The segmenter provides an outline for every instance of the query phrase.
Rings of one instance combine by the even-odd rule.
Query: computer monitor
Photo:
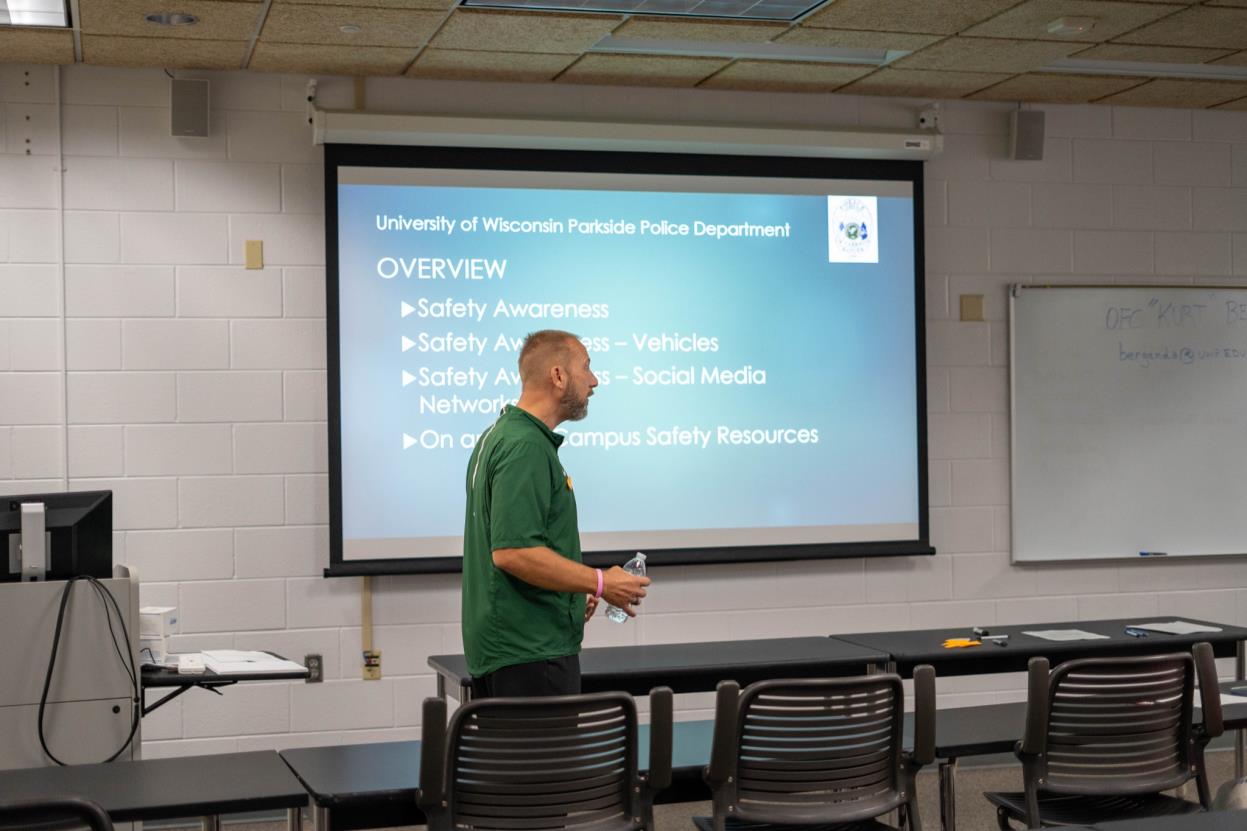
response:
[[[20,568],[14,569],[12,564],[21,536],[21,504],[44,503],[47,562],[46,580],[62,580],[81,575],[88,575],[101,579],[112,577],[112,491],[103,490],[0,496],[0,581],[11,582],[22,579]]]

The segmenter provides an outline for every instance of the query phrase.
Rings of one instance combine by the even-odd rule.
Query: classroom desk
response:
[[[937,678],[965,675],[1026,671],[1029,658],[1040,656],[1048,657],[1053,665],[1074,658],[1142,655],[1170,651],[1189,651],[1197,642],[1210,642],[1217,657],[1234,657],[1238,659],[1237,678],[1244,678],[1246,628],[1170,615],[1152,615],[1125,619],[990,626],[991,634],[1009,634],[1008,645],[1001,647],[985,643],[980,647],[945,649],[942,645],[946,638],[973,637],[969,627],[834,635],[839,639],[890,654],[889,670],[898,672],[904,677],[910,677],[915,666],[928,663],[935,667]],[[1152,633],[1142,639],[1125,635],[1124,628],[1144,622],[1177,619],[1219,627],[1221,632],[1178,635]],[[1058,642],[1021,634],[1027,630],[1078,629],[1108,636],[1104,639]]]
[[[1169,651],[1188,651],[1198,642],[1209,642],[1216,657],[1236,657],[1235,679],[1247,678],[1247,628],[1196,620],[1182,616],[1151,615],[1125,619],[991,626],[991,634],[1009,634],[1008,646],[997,646],[986,642],[980,647],[945,649],[942,645],[946,638],[971,636],[970,627],[838,635],[840,639],[888,653],[892,657],[886,667],[908,678],[916,665],[929,664],[934,665],[937,678],[961,675],[1026,671],[1028,660],[1038,656],[1048,657],[1052,664],[1083,657],[1108,657],[1151,654]],[[1175,619],[1218,627],[1222,631],[1179,635],[1150,632],[1147,637],[1132,637],[1124,633],[1125,627],[1145,622]],[[1050,641],[1022,634],[1026,631],[1074,628],[1108,636],[1104,639],[1071,641]],[[1240,732],[1236,738],[1236,776],[1242,777],[1247,749],[1247,732]],[[941,792],[946,787],[951,795],[956,763],[955,759],[940,763]]]
[[[1215,811],[1197,814],[1102,823],[1093,826],[1094,831],[1240,831],[1247,826],[1247,811]],[[1067,831],[1079,831],[1076,829],[1067,829]]]
[[[415,802],[421,765],[419,740],[369,744],[290,749],[279,754],[312,797],[314,831],[346,831],[353,829],[402,826],[423,824],[425,819]],[[698,801],[711,798],[709,791],[702,779],[702,770],[708,764],[713,723],[709,721],[676,722],[673,733],[672,785],[658,796],[658,802]],[[649,725],[640,725],[638,731],[638,762],[644,770],[649,764]]]
[[[286,809],[289,829],[298,831],[300,809],[308,804],[308,793],[274,751],[261,751],[58,767],[47,767],[0,771],[0,793],[11,799],[30,800],[70,795],[97,801],[115,822],[175,819],[196,816],[202,817],[205,831],[220,831],[219,814]]]
[[[291,749],[280,754],[312,796],[314,825],[317,831],[331,831],[421,824],[425,820],[414,804],[420,769],[420,741]],[[1010,752],[1021,735],[1025,710],[1024,702],[941,710],[936,713],[936,757],[946,759]],[[657,797],[659,803],[709,800],[710,793],[701,776],[709,760],[713,723],[709,721],[675,722],[673,738],[672,785]],[[649,727],[641,724],[638,735],[638,760],[643,767],[648,764]],[[912,745],[912,714],[906,714],[905,746]],[[949,798],[943,820],[955,821],[955,802]],[[1247,705],[1240,705],[1240,720],[1247,725]]]
[[[829,637],[800,637],[796,638],[595,648],[583,650],[580,655],[583,693],[622,690],[634,695],[643,695],[656,686],[667,686],[677,693],[712,691],[720,680],[736,680],[743,686],[758,680],[779,677],[819,677],[863,674],[886,663],[889,655],[882,651]],[[437,695],[442,698],[457,688],[460,702],[471,698],[471,678],[464,655],[431,656],[427,661],[437,674]]]
[[[209,670],[196,674],[181,674],[174,668],[143,665],[141,669],[141,693],[142,715],[146,715],[193,688],[201,688],[219,693],[219,688],[233,685],[240,682],[279,680],[299,680],[308,678],[308,669],[272,672],[219,674]],[[148,707],[146,693],[148,688],[171,688],[175,691],[159,699]],[[278,657],[276,653],[268,653]]]

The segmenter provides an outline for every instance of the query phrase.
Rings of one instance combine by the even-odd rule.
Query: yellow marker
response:
[[[947,649],[972,647],[981,645],[981,641],[968,638],[950,638],[943,641],[943,647]]]

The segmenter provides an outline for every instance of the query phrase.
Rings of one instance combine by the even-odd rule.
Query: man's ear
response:
[[[555,389],[562,390],[566,387],[567,377],[564,368],[558,365],[553,365],[550,370],[550,376],[551,382]]]

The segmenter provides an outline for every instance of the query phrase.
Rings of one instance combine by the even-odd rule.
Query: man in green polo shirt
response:
[[[475,697],[576,694],[580,692],[579,653],[585,624],[602,597],[634,616],[632,608],[646,593],[649,577],[632,575],[617,566],[605,571],[582,565],[573,482],[556,454],[563,437],[553,431],[559,423],[583,419],[597,382],[586,349],[575,335],[555,329],[530,333],[520,351],[519,366],[522,389],[517,405],[505,407],[494,424],[478,439],[467,469],[462,594],[462,634]]]

